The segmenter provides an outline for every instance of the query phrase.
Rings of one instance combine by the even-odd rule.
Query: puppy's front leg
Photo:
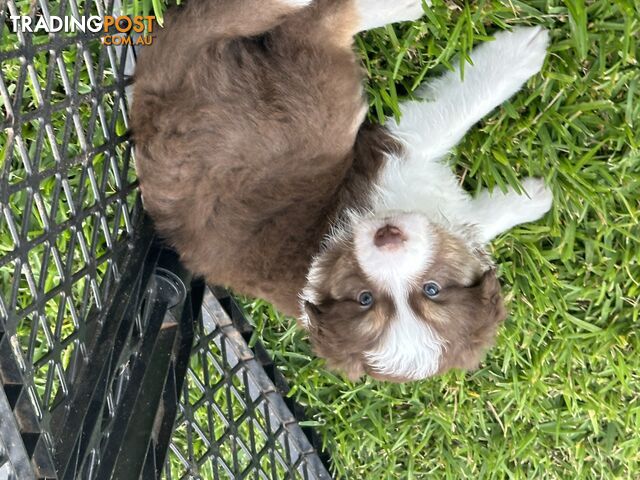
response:
[[[390,128],[413,149],[432,159],[442,158],[458,143],[469,128],[483,117],[518,91],[527,79],[539,71],[543,64],[548,43],[548,33],[540,27],[521,28],[495,34],[495,41],[483,43],[470,54],[473,64],[465,67],[463,81],[458,69],[430,82],[418,91],[418,95],[426,100],[407,102],[401,106],[402,117],[399,124],[392,120]]]
[[[356,5],[359,18],[358,31],[363,31],[402,21],[412,21],[420,18],[423,14],[422,0],[356,0]],[[429,4],[432,2],[428,1],[425,3]]]
[[[471,208],[468,212],[468,222],[475,224],[478,229],[483,242],[487,243],[498,235],[507,231],[517,225],[534,221],[539,219],[550,209],[553,199],[552,191],[546,186],[541,178],[527,177],[521,183],[524,193],[520,194],[510,188],[507,193],[495,190],[489,193],[486,189],[471,201]]]

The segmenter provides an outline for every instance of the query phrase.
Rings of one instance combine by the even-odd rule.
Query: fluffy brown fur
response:
[[[136,146],[136,163],[145,205],[159,232],[177,248],[186,267],[212,282],[233,287],[236,292],[267,299],[288,315],[299,315],[298,299],[312,255],[316,253],[333,215],[356,189],[351,187],[375,174],[380,158],[354,158],[354,143],[364,111],[360,66],[347,41],[327,43],[323,38],[332,38],[330,16],[349,12],[348,1],[323,0],[295,16],[283,19],[279,2],[262,2],[258,11],[244,11],[257,2],[250,0],[207,2],[195,1],[167,16],[166,24],[151,46],[142,50],[136,70],[132,125]],[[271,27],[276,27],[257,37],[239,36],[256,34]],[[380,156],[369,147],[364,147],[370,157]],[[359,135],[371,138],[371,126]]]
[[[311,339],[317,352],[353,378],[368,370],[363,352],[376,345],[393,315],[394,303],[377,291],[375,308],[365,310],[353,300],[363,288],[371,289],[353,254],[353,243],[346,242],[343,248],[326,248],[322,241],[348,208],[368,209],[366,195],[387,153],[401,149],[383,127],[362,123],[366,107],[362,87],[362,70],[351,46],[356,20],[352,0],[319,0],[295,14],[278,1],[236,0],[190,0],[187,5],[166,15],[166,27],[159,32],[152,45],[141,52],[136,73],[132,118],[137,167],[145,206],[161,235],[174,245],[186,266],[212,283],[231,287],[237,293],[266,299],[287,315],[300,315],[299,301],[313,257],[324,251],[325,283],[313,286],[319,291],[318,303],[306,302]],[[429,273],[454,286],[437,304],[428,304],[416,294],[411,296],[412,308],[424,314],[449,345],[439,371],[454,367],[474,367],[504,316],[497,279],[480,260],[482,256],[443,231],[436,265]],[[480,318],[470,327],[468,317]]]

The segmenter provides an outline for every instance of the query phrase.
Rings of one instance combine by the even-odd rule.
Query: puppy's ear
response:
[[[297,323],[306,331],[310,330],[312,324],[317,323],[317,318],[319,314],[319,309],[315,305],[310,302],[305,300],[302,306],[302,311],[300,315],[297,319]]]
[[[484,324],[496,326],[503,322],[507,316],[501,292],[501,286],[496,274],[495,268],[490,268],[483,276],[481,280],[481,288],[483,296],[483,307],[485,320]]]
[[[475,321],[470,335],[468,349],[462,357],[463,368],[470,370],[476,369],[489,348],[494,345],[497,328],[506,319],[506,313],[501,292],[501,287],[494,268],[492,268],[485,272],[480,282],[479,289],[481,293],[481,302],[478,306],[478,314]]]
[[[363,365],[360,358],[354,357],[344,362],[342,366],[336,366],[336,369],[340,370],[350,381],[354,382],[360,379],[365,373]]]
[[[323,311],[321,307],[305,300],[304,307],[304,312],[300,320],[308,332],[313,349],[317,355],[325,359],[329,368],[343,373],[349,380],[354,381],[358,380],[364,373],[364,367],[361,360],[360,355],[348,352],[343,343],[343,339],[338,337],[332,330],[327,328],[325,316],[332,313]]]
[[[459,342],[452,344],[447,353],[444,371],[450,368],[458,368],[466,370],[475,370],[483,359],[487,350],[494,344],[498,326],[506,319],[506,312],[501,293],[501,288],[494,268],[486,271],[476,284],[465,291],[466,312],[465,317],[469,318],[464,327],[464,334]]]
[[[304,305],[304,309],[308,316],[311,317],[311,316],[316,317],[322,313],[322,312],[318,306],[308,301],[305,301]]]

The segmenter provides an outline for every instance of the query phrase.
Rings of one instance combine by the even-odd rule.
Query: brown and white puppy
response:
[[[421,379],[454,368],[475,368],[505,315],[498,282],[484,246],[495,236],[518,224],[538,219],[550,208],[552,196],[539,179],[524,179],[525,195],[482,192],[472,199],[443,160],[472,125],[518,90],[543,65],[548,35],[540,28],[522,28],[496,35],[496,39],[475,49],[463,83],[457,70],[423,86],[418,95],[428,100],[404,103],[400,124],[390,118],[385,127],[364,123],[367,104],[362,91],[363,73],[351,44],[355,33],[395,21],[415,19],[422,14],[421,0],[189,0],[186,6],[167,14],[166,25],[149,48],[142,49],[136,72],[132,124],[136,146],[136,160],[144,202],[160,233],[179,251],[186,266],[210,282],[231,287],[235,292],[266,299],[286,314],[298,316],[319,355],[352,378],[367,373],[378,378],[399,381]]]

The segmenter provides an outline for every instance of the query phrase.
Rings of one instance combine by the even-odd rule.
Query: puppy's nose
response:
[[[399,228],[390,225],[386,225],[377,231],[374,237],[374,244],[379,248],[395,248],[399,246],[403,243],[404,239],[402,232]]]

